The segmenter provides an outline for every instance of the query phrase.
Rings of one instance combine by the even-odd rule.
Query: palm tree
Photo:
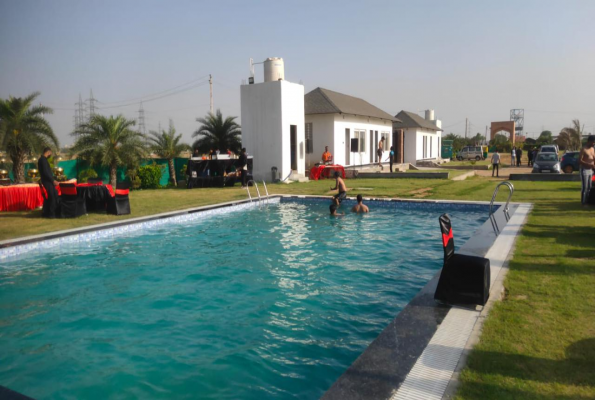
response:
[[[140,159],[146,156],[146,148],[144,142],[145,136],[141,133],[133,131],[130,127],[135,125],[135,121],[126,119],[122,114],[115,117],[111,116],[94,115],[88,123],[81,125],[77,132],[71,134],[77,138],[71,150],[71,154],[88,160],[91,165],[104,165],[109,167],[110,175],[110,184],[115,188],[117,181],[117,169],[119,165],[132,165]]]
[[[37,155],[46,147],[59,148],[59,143],[48,121],[44,118],[44,114],[51,114],[54,110],[42,105],[32,106],[33,101],[39,96],[40,92],[35,92],[24,98],[15,98],[10,96],[8,100],[0,99],[0,148],[4,148],[12,160],[14,177],[17,183],[25,183],[24,164],[27,156]]]
[[[180,153],[190,148],[190,146],[183,143],[179,143],[182,137],[182,134],[177,135],[172,120],[170,120],[168,131],[162,130],[162,132],[151,131],[149,132],[152,137],[149,138],[152,142],[150,147],[153,152],[159,156],[168,160],[169,169],[170,173],[170,177],[173,181],[174,185],[177,186],[176,174],[174,164],[174,158],[178,157]]]
[[[564,146],[566,149],[573,150],[577,150],[581,148],[582,144],[582,139],[584,128],[584,124],[582,127],[579,120],[576,119],[572,121],[572,127],[567,127],[562,129],[558,137],[557,141],[560,146]]]
[[[193,147],[204,153],[214,150],[219,150],[223,152],[228,149],[238,154],[241,148],[241,127],[234,120],[238,117],[228,117],[223,119],[221,111],[217,110],[216,114],[209,113],[206,117],[197,119],[202,125],[199,129],[192,134],[192,137],[202,136],[193,143]]]

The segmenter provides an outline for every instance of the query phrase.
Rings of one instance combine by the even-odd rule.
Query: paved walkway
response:
[[[517,174],[526,174],[531,173],[532,169],[531,167],[525,167],[501,168],[499,170],[499,179],[509,179],[511,173]],[[476,173],[477,175],[487,177],[492,177],[492,170],[477,170]]]

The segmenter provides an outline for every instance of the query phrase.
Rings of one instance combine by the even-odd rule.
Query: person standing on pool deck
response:
[[[378,164],[381,170],[383,170],[382,162],[382,158],[384,143],[384,137],[382,137],[380,141],[379,141],[377,153],[378,157]]]
[[[50,148],[46,147],[38,161],[38,168],[40,175],[40,182],[43,186],[47,194],[47,200],[44,201],[43,207],[42,216],[46,218],[55,218],[58,199],[58,195],[55,186],[59,184],[54,178],[49,162],[47,158],[51,156],[52,152]]]
[[[338,194],[333,197],[333,201],[337,208],[346,197],[346,186],[338,171],[335,171],[335,175],[336,183],[335,187],[330,189],[331,190],[337,190],[338,188]]]
[[[367,213],[369,212],[369,208],[365,205],[363,203],[363,199],[361,194],[358,194],[357,197],[357,204],[353,207],[351,211],[357,213]]]
[[[387,160],[389,161],[390,165],[390,171],[392,174],[393,170],[394,154],[394,148],[392,145],[390,148],[389,156]]]
[[[519,146],[516,151],[517,167],[521,168],[521,164],[522,152],[523,154],[521,147]]]
[[[242,148],[238,163],[239,166],[241,171],[241,176],[242,188],[245,188],[247,184],[246,180],[247,178],[247,161],[246,148]]]
[[[588,204],[589,193],[592,187],[593,168],[595,170],[595,151],[594,147],[595,143],[595,135],[590,135],[587,140],[586,144],[581,151],[579,155],[579,159],[580,175],[582,184],[581,197],[581,202],[584,206]]]
[[[494,155],[493,153],[492,158],[491,160],[493,168],[492,173],[492,177],[494,177],[494,173],[496,170],[496,176],[499,177],[499,170],[500,156],[497,149],[496,149]]]
[[[516,147],[513,147],[511,153],[511,162],[510,167],[515,167],[516,163]]]

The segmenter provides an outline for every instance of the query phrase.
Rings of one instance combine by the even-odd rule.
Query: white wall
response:
[[[439,158],[440,150],[438,144],[439,143],[438,138],[441,138],[441,132],[420,128],[409,128],[404,130],[404,162],[414,164],[418,160],[426,160]],[[425,158],[423,146],[424,144],[423,137],[426,136],[426,148],[427,150]]]
[[[370,163],[370,153],[374,154],[374,160],[379,141],[383,132],[387,133],[387,142],[386,149],[390,149],[392,145],[392,121],[373,118],[341,114],[335,114],[335,122],[334,131],[335,135],[334,144],[334,148],[335,162],[342,165],[364,165]],[[350,153],[350,159],[345,161],[345,146],[350,146],[350,143],[345,143],[345,129],[350,128],[350,138],[355,138],[354,134],[355,130],[366,130],[366,141],[365,152],[359,153]],[[370,137],[371,131],[378,131],[378,141],[374,138],[373,148],[370,148]],[[383,161],[389,156],[386,152],[383,155]]]
[[[290,126],[295,125],[297,129],[297,173],[305,176],[305,126],[304,103],[304,97],[305,93],[303,85],[298,84],[284,81],[278,81],[281,85],[282,132],[283,144],[282,152],[283,156],[283,166],[281,172],[281,179],[287,177],[291,171],[291,157]],[[270,166],[269,168],[269,176],[270,174]]]
[[[313,167],[315,163],[321,162],[325,146],[329,146],[329,150],[335,157],[334,148],[334,126],[335,114],[313,114],[305,116],[305,123],[312,123],[313,136],[313,153],[309,154],[306,154],[306,168],[309,169]]]
[[[275,81],[241,86],[242,146],[247,148],[247,153],[254,156],[253,174],[256,180],[271,181],[271,167],[276,166],[283,180],[291,171],[290,136],[290,125],[296,125],[297,129],[298,159],[297,158],[298,173],[304,174],[305,170],[304,117],[304,86],[286,81]]]
[[[381,133],[386,133],[388,142],[387,149],[392,145],[392,122],[379,119],[349,115],[339,114],[314,114],[305,116],[305,123],[311,122],[313,125],[313,153],[307,156],[306,162],[309,167],[316,163],[321,161],[322,155],[325,146],[329,145],[329,150],[333,156],[334,163],[346,166],[350,165],[370,164],[370,151],[375,155],[378,143],[374,137],[374,147],[370,149],[370,131],[378,131],[378,142],[381,137]],[[350,153],[350,160],[345,160],[345,147],[350,145],[350,143],[345,143],[345,129],[350,129],[350,138],[355,138],[354,134],[355,130],[363,130],[366,132],[365,139],[366,141],[365,152],[359,153]],[[383,156],[383,161],[389,156],[386,152]]]

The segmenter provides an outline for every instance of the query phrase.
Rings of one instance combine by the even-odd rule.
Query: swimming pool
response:
[[[254,399],[279,398],[319,398],[442,265],[442,254],[437,219],[442,212],[450,213],[459,246],[487,219],[486,207],[427,203],[371,202],[371,214],[329,218],[327,201],[305,199],[183,222],[158,225],[151,229],[78,244],[67,244],[0,263],[0,333],[1,337],[0,384],[36,398],[231,398]]]

